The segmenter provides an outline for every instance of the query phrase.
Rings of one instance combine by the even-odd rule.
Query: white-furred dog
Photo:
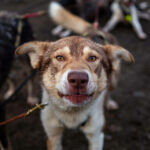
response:
[[[138,37],[138,38],[142,39],[146,39],[147,37],[146,33],[144,32],[140,23],[139,18],[144,18],[142,19],[150,20],[150,15],[139,10],[136,6],[136,0],[114,0],[114,1],[111,5],[112,15],[110,19],[104,28],[104,31],[108,32],[109,31],[113,30],[118,23],[122,21],[125,21],[131,23],[132,26],[136,33]]]

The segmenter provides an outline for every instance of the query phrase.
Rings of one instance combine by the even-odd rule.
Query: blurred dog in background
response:
[[[111,8],[112,15],[110,19],[107,23],[104,28],[104,31],[108,32],[114,29],[114,28],[118,23],[122,21],[131,24],[136,33],[140,40],[141,39],[146,39],[147,37],[146,33],[143,30],[139,20],[140,18],[145,19],[149,21],[150,19],[150,13],[144,9],[149,4],[143,3],[145,2],[140,3],[135,0],[72,0],[74,1],[66,0],[59,0],[60,5],[61,5],[74,14],[75,14],[83,18],[89,22],[92,22],[94,27],[97,28],[99,27],[99,16],[103,11],[108,13],[110,10]],[[54,29],[52,30],[52,34],[55,35],[59,35],[60,37],[64,37],[70,35],[72,31],[68,30],[64,30],[64,28],[60,25]]]
[[[27,19],[23,19],[19,14],[11,12],[3,11],[1,11],[0,14],[0,37],[1,37],[0,41],[0,45],[1,49],[0,54],[1,59],[0,60],[0,86],[1,88],[4,82],[6,83],[6,80],[8,76],[13,60],[14,56],[14,52],[15,48],[21,44],[29,41],[34,40],[32,29]],[[29,92],[28,90],[28,96],[27,101],[32,104],[34,100],[34,96],[32,96],[32,89],[31,87]],[[29,64],[27,66],[26,64],[26,69],[28,76],[31,72],[31,68]],[[10,88],[12,89],[7,92],[10,94],[5,94],[5,98],[9,97],[13,92],[14,89]],[[20,62],[25,63],[26,61],[28,62],[27,58],[24,59]],[[29,85],[30,87],[32,86],[30,85]],[[29,83],[31,84],[30,81]]]
[[[104,9],[102,8],[105,8],[110,4],[111,0],[70,0],[58,0],[59,4],[63,6],[64,8],[68,10],[72,13],[88,21],[88,22],[92,22],[94,27],[97,28],[99,27],[99,14],[101,10],[101,13]],[[70,35],[71,33],[71,31],[69,29],[64,31],[64,28],[60,25],[58,26],[52,30],[52,34],[55,35],[59,35],[60,37],[64,37]],[[108,12],[108,9],[107,10]]]
[[[122,21],[127,21],[125,22],[131,23],[131,24],[139,39],[146,39],[147,37],[146,33],[143,30],[139,20],[141,18],[148,20],[150,20],[150,14],[147,12],[143,12],[140,8],[138,4],[137,5],[136,0],[114,0],[114,1],[111,5],[112,15],[110,19],[104,28],[104,31],[108,32],[114,29],[117,24]]]
[[[20,18],[20,16],[16,13],[4,11],[1,11],[0,14],[0,89],[2,88],[5,83],[6,85],[7,80],[9,76],[10,70],[13,62],[14,56],[14,52],[16,47],[25,42],[27,42],[33,40],[34,40],[33,35],[33,33],[30,25],[27,19]],[[0,127],[0,150],[3,150],[8,148],[8,144],[6,135],[5,130],[5,126],[1,126],[3,127]],[[30,80],[28,91],[28,96],[27,100],[29,104],[35,103],[36,98],[32,96],[32,84]],[[8,94],[3,94],[5,98],[7,98],[13,93],[14,89],[14,87],[11,82],[8,83],[11,83],[10,88],[7,93]],[[4,121],[5,119],[5,108],[3,107],[1,108],[0,109],[0,121]],[[27,73],[30,74],[31,72],[31,68],[28,63],[25,65]],[[29,58],[24,58],[26,59],[22,61],[25,61]],[[24,63],[26,62],[22,62],[20,63]]]

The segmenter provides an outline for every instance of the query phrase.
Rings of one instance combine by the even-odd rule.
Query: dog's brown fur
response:
[[[42,103],[48,103],[48,106],[42,111],[41,116],[42,121],[43,125],[48,137],[48,143],[47,141],[48,150],[61,150],[61,137],[64,127],[73,128],[80,127],[85,134],[89,142],[89,150],[101,150],[103,146],[103,131],[102,131],[104,124],[104,102],[107,92],[109,85],[111,70],[115,68],[116,63],[121,59],[132,62],[134,61],[133,56],[126,50],[121,47],[117,46],[109,45],[102,45],[95,43],[87,38],[83,38],[78,36],[72,36],[59,40],[55,42],[30,42],[23,45],[19,47],[16,51],[17,54],[28,54],[30,58],[32,67],[40,70],[42,79],[42,86],[43,92]],[[79,95],[74,94],[71,90],[70,85],[68,78],[70,72],[80,72],[88,74],[89,81],[85,89],[78,89]],[[88,100],[82,101],[78,103],[74,103],[69,97],[74,99],[78,99],[80,94],[80,97],[88,97]],[[80,125],[86,121],[85,125],[81,127]],[[89,59],[94,56],[95,59]],[[60,59],[59,56],[63,56]]]

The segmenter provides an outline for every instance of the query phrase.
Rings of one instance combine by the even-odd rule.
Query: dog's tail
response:
[[[51,2],[49,6],[49,14],[52,20],[56,23],[63,26],[64,27],[71,30],[76,33],[80,34],[84,34],[86,32],[91,28],[93,28],[92,25],[79,17],[76,16],[72,14],[60,5],[59,3],[55,2]]]

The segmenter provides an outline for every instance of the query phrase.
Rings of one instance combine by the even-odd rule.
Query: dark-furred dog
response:
[[[14,56],[14,52],[16,47],[25,42],[30,41],[34,39],[33,36],[31,27],[27,20],[28,19],[21,19],[19,15],[15,13],[3,11],[1,11],[0,14],[0,91],[2,87],[6,82],[7,78],[10,71]],[[1,126],[3,127],[0,127],[0,150],[4,150],[9,148],[5,131],[5,126]],[[1,108],[0,109],[0,122],[5,120],[5,108],[3,107]]]

